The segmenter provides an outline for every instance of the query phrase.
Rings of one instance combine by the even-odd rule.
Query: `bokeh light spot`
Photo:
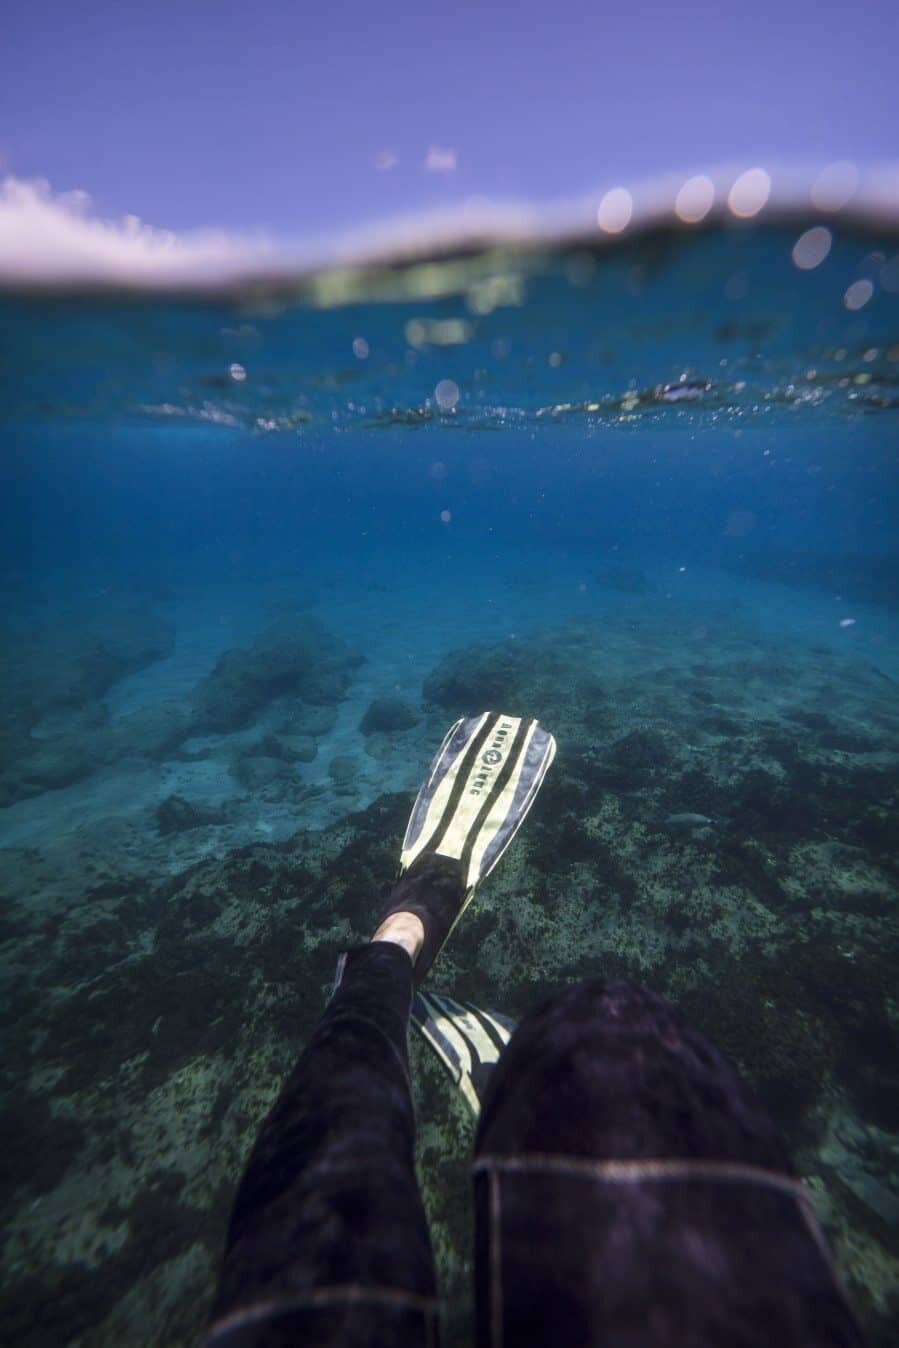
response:
[[[604,195],[599,205],[597,215],[597,223],[600,229],[607,233],[616,234],[622,232],[630,222],[633,210],[633,201],[630,193],[623,186],[611,190]]]
[[[762,168],[753,168],[740,175],[733,184],[728,195],[728,206],[732,213],[739,218],[744,219],[752,218],[762,210],[769,198],[772,184],[769,174]]]
[[[830,230],[823,226],[815,226],[805,231],[796,241],[792,250],[792,260],[800,270],[811,270],[817,267],[827,258],[832,246],[832,235]]]
[[[874,291],[873,283],[867,278],[862,278],[850,284],[844,295],[843,300],[845,308],[850,311],[857,311],[864,307],[872,298]]]
[[[675,212],[679,219],[685,223],[696,223],[704,219],[714,204],[715,190],[711,179],[704,175],[697,175],[687,180],[680,189],[675,200]]]
[[[451,411],[455,409],[460,397],[460,388],[453,380],[446,379],[440,381],[436,386],[434,393],[435,399],[441,411]]]

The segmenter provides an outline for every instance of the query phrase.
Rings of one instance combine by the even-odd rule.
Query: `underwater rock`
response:
[[[647,788],[660,776],[662,769],[669,768],[674,759],[674,753],[665,736],[654,730],[637,729],[617,739],[609,746],[602,764],[603,779],[611,789],[622,791],[636,791]]]
[[[116,756],[139,755],[158,761],[163,760],[176,750],[186,737],[190,728],[189,714],[179,702],[170,701],[137,710],[119,720],[112,730],[114,745],[118,752]]]
[[[423,682],[423,697],[426,703],[461,713],[476,714],[488,706],[508,705],[513,701],[527,671],[528,659],[525,648],[512,648],[507,643],[492,647],[474,646],[449,653]]]
[[[336,785],[344,786],[353,782],[358,774],[358,764],[355,758],[349,755],[337,755],[329,765],[329,774]]]
[[[416,725],[421,718],[417,712],[407,704],[395,698],[379,698],[372,701],[361,720],[359,728],[363,735],[369,736],[375,733],[391,733],[400,732]]]
[[[80,707],[101,698],[115,682],[170,654],[174,647],[174,625],[156,613],[124,611],[115,615],[101,627],[61,627],[22,639],[7,653],[0,676],[0,703],[4,708],[4,720],[12,720],[30,729],[57,708]]]
[[[42,741],[54,741],[62,738],[95,740],[104,733],[109,725],[109,710],[104,701],[91,701],[77,708],[65,707],[59,708],[49,713],[32,729],[32,738]]]
[[[228,812],[223,809],[198,806],[177,795],[171,795],[164,800],[156,810],[156,820],[159,833],[163,835],[180,832],[208,825],[225,823]]]
[[[45,1097],[23,1090],[0,1111],[0,1179],[8,1196],[21,1187],[39,1195],[51,1191],[59,1182],[71,1164],[78,1158],[85,1141],[84,1129],[75,1120],[53,1112]]]
[[[249,725],[267,704],[288,693],[312,703],[334,704],[344,697],[353,672],[364,659],[315,619],[293,617],[280,620],[258,637],[248,650],[236,649],[222,655],[211,673],[197,685],[192,695],[194,711],[192,730],[232,731]]]
[[[269,734],[250,752],[281,759],[288,763],[313,761],[316,756],[317,750],[314,740],[309,735]]]
[[[73,740],[44,743],[19,764],[16,781],[10,784],[14,791],[15,798],[39,794],[43,791],[67,786],[89,775],[95,765],[91,757]]]
[[[285,786],[293,776],[290,764],[283,759],[260,754],[239,757],[232,766],[233,774],[246,789],[254,792],[281,784]]]
[[[719,1048],[733,1057],[785,1132],[792,1147],[797,1145],[812,1125],[814,1106],[826,1090],[840,1058],[844,1040],[842,1029],[832,1010],[796,978],[782,952],[779,959],[768,959],[759,951],[753,951],[736,960],[721,959],[717,966],[715,982],[702,984],[684,998],[684,1008],[697,1025],[711,1035]]]
[[[138,710],[109,727],[107,710],[103,703],[93,702],[77,710],[57,709],[39,721],[38,733],[22,738],[8,737],[6,744],[10,751],[5,770],[0,778],[0,801],[13,802],[80,781],[102,766],[133,757],[143,757],[158,762],[172,755],[184,739],[189,727],[188,715],[179,703],[169,702]]]
[[[286,718],[281,728],[285,734],[316,737],[325,736],[334,726],[339,716],[334,705],[310,705],[297,702]]]

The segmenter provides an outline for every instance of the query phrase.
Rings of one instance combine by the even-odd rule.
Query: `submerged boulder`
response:
[[[159,761],[168,757],[185,739],[190,728],[190,719],[187,710],[178,702],[170,701],[140,709],[120,719],[112,729],[114,748],[119,756],[137,755]]]
[[[313,704],[335,704],[344,697],[354,672],[363,658],[316,619],[293,617],[280,620],[258,637],[249,649],[231,650],[222,655],[211,673],[197,685],[192,695],[193,713],[192,730],[228,732],[243,728],[252,723],[267,704],[280,697],[291,695]]]
[[[316,705],[306,704],[298,701],[292,704],[279,730],[286,736],[296,736],[319,737],[328,734],[337,722],[338,712],[334,705],[320,704]]]
[[[330,777],[337,787],[347,787],[354,784],[359,772],[359,765],[356,759],[350,755],[338,755],[331,762],[328,769]]]
[[[156,820],[159,833],[163,835],[186,831],[203,826],[227,822],[228,813],[225,809],[208,807],[195,804],[178,795],[171,795],[160,804],[156,811]]]
[[[58,709],[82,707],[101,698],[117,681],[169,655],[174,647],[174,625],[156,611],[119,608],[106,613],[90,614],[86,623],[61,624],[48,631],[23,634],[6,649],[0,672],[0,703],[3,707],[3,720],[27,730]]]
[[[293,777],[292,766],[283,759],[261,754],[251,754],[235,760],[232,770],[235,777],[249,792],[256,792],[286,783]]]
[[[449,653],[423,682],[423,696],[426,703],[464,714],[475,714],[487,707],[513,705],[532,672],[532,662],[526,649],[508,642],[491,647],[476,645]]]
[[[38,794],[46,790],[67,786],[89,775],[95,765],[90,755],[75,741],[70,739],[43,743],[17,766],[14,798],[21,798]]]
[[[252,754],[261,755],[282,760],[287,763],[310,762],[316,757],[317,749],[313,739],[307,735],[269,734],[248,752]]]
[[[413,708],[398,699],[392,698],[378,698],[371,703],[363,716],[359,727],[363,735],[368,736],[377,733],[396,733],[411,728],[419,722],[420,716]]]

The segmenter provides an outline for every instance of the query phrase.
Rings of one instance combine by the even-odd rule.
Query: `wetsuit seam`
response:
[[[784,1173],[740,1162],[708,1161],[692,1158],[657,1158],[600,1161],[545,1153],[526,1153],[518,1155],[482,1155],[472,1164],[472,1172],[537,1173],[559,1174],[611,1183],[634,1183],[699,1180],[749,1183],[781,1192],[805,1204],[810,1204],[810,1196],[801,1181]]]
[[[399,1309],[416,1311],[428,1317],[437,1317],[441,1306],[438,1299],[388,1287],[359,1284],[337,1284],[314,1289],[305,1295],[255,1302],[229,1313],[209,1327],[206,1341],[210,1343],[223,1336],[249,1325],[298,1311],[370,1303]]]
[[[486,1173],[491,1184],[498,1181],[500,1174],[527,1174],[554,1175],[613,1184],[703,1181],[757,1185],[796,1201],[802,1219],[820,1254],[834,1286],[853,1318],[855,1313],[833,1260],[813,1207],[811,1195],[802,1181],[784,1173],[746,1163],[706,1160],[695,1158],[655,1158],[599,1161],[544,1153],[526,1153],[518,1155],[500,1155],[486,1154],[478,1158],[471,1167],[473,1174]]]
[[[501,1262],[501,1204],[500,1175],[494,1171],[489,1176],[489,1196],[492,1234],[490,1254],[491,1296],[491,1348],[502,1348],[503,1316],[502,1297]]]

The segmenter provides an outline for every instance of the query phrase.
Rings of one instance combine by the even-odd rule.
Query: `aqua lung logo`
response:
[[[480,796],[490,784],[499,765],[503,762],[506,743],[513,730],[513,722],[503,721],[498,726],[488,747],[481,755],[480,766],[469,787],[469,795]]]

